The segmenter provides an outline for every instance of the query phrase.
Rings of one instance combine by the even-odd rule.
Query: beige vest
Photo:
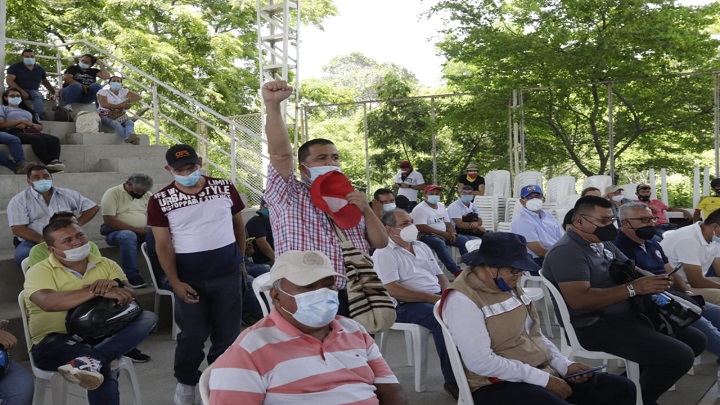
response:
[[[558,373],[549,366],[549,358],[540,331],[540,321],[534,306],[519,285],[515,289],[516,297],[510,292],[499,291],[488,287],[473,271],[465,271],[453,281],[449,288],[461,292],[474,302],[484,315],[487,328],[491,341],[491,348],[496,355],[511,359],[518,360],[559,377]],[[492,383],[489,379],[494,376],[481,376],[471,371],[463,364],[471,391]],[[525,322],[528,312],[534,323],[529,333],[525,330]]]

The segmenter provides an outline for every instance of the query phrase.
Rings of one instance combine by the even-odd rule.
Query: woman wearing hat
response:
[[[463,255],[462,259],[470,268],[455,279],[441,301],[441,312],[462,357],[467,377],[475,404],[507,404],[518,403],[549,404],[635,404],[635,385],[625,377],[601,373],[588,373],[565,379],[564,377],[591,369],[588,365],[573,362],[563,355],[554,344],[542,335],[538,316],[534,306],[519,285],[522,272],[540,270],[526,252],[526,241],[522,236],[511,233],[496,232],[485,235],[479,249]]]
[[[485,182],[484,178],[478,175],[479,169],[475,164],[470,163],[466,167],[463,173],[459,175],[457,182],[458,193],[461,193],[463,186],[467,185],[471,187],[475,196],[480,196],[484,195],[485,187]]]

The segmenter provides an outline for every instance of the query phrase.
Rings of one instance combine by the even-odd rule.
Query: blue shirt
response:
[[[664,268],[665,264],[668,263],[668,259],[664,253],[659,243],[653,240],[646,240],[643,244],[639,244],[631,239],[623,233],[619,232],[615,242],[616,247],[626,255],[630,259],[634,261],[636,266],[642,269],[653,273],[657,275],[664,275],[666,272]]]
[[[550,249],[563,235],[556,218],[547,211],[541,210],[536,213],[526,208],[521,206],[519,210],[514,217],[511,224],[511,232],[524,236],[527,242],[540,242],[546,249]],[[529,249],[527,250],[534,258],[540,257]]]
[[[37,64],[35,64],[32,70],[25,66],[23,62],[18,62],[9,66],[7,70],[7,74],[15,75],[15,82],[22,90],[38,90],[41,81],[46,79],[46,72],[44,68]]]

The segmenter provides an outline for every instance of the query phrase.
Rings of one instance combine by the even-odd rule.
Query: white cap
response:
[[[319,251],[304,251],[290,250],[277,257],[273,266],[270,272],[270,285],[276,281],[283,278],[287,279],[294,284],[300,286],[306,286],[327,277],[332,276],[346,277],[335,272],[334,266],[328,257],[323,253]]]

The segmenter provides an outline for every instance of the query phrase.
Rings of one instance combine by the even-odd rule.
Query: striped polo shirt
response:
[[[330,333],[321,341],[300,331],[281,316],[274,307],[269,315],[243,332],[238,338],[215,363],[210,379],[211,403],[224,404],[287,404],[292,403],[333,405],[338,404],[378,404],[374,384],[393,384],[399,382],[383,358],[377,346],[361,325],[350,319],[338,316],[330,324]]]

